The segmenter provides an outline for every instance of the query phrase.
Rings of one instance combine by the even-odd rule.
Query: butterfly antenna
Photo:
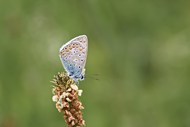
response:
[[[85,78],[90,78],[94,79],[98,81],[99,80],[98,76],[100,75],[98,74],[86,74]]]

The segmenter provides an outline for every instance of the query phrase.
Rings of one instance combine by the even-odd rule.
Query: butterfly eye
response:
[[[81,76],[81,80],[84,80],[84,76]]]
[[[82,68],[80,66],[77,68]]]

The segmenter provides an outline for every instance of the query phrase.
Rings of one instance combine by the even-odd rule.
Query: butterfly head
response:
[[[80,81],[81,79],[81,81],[85,79],[85,67],[82,71]]]
[[[74,75],[76,76],[73,75],[67,75],[76,82],[81,81],[83,81],[85,79],[84,75],[80,74],[82,75],[79,76]]]

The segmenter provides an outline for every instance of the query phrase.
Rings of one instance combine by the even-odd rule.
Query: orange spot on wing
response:
[[[65,52],[68,52],[69,50],[70,49],[65,49]]]

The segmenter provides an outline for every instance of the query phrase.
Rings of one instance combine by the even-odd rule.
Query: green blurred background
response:
[[[66,126],[62,114],[58,113],[52,100],[51,85],[50,81],[56,73],[64,70],[58,56],[58,51],[61,46],[73,37],[83,34],[87,35],[89,39],[89,49],[86,70],[87,77],[85,81],[80,82],[80,88],[83,89],[83,96],[80,98],[86,108],[83,112],[87,127],[190,127],[190,31],[190,1],[186,0],[158,0],[154,1],[150,0],[89,0],[40,0],[36,1],[30,0],[1,0],[0,3],[0,111],[0,127],[62,127]],[[98,80],[93,79],[94,74],[98,74]]]

